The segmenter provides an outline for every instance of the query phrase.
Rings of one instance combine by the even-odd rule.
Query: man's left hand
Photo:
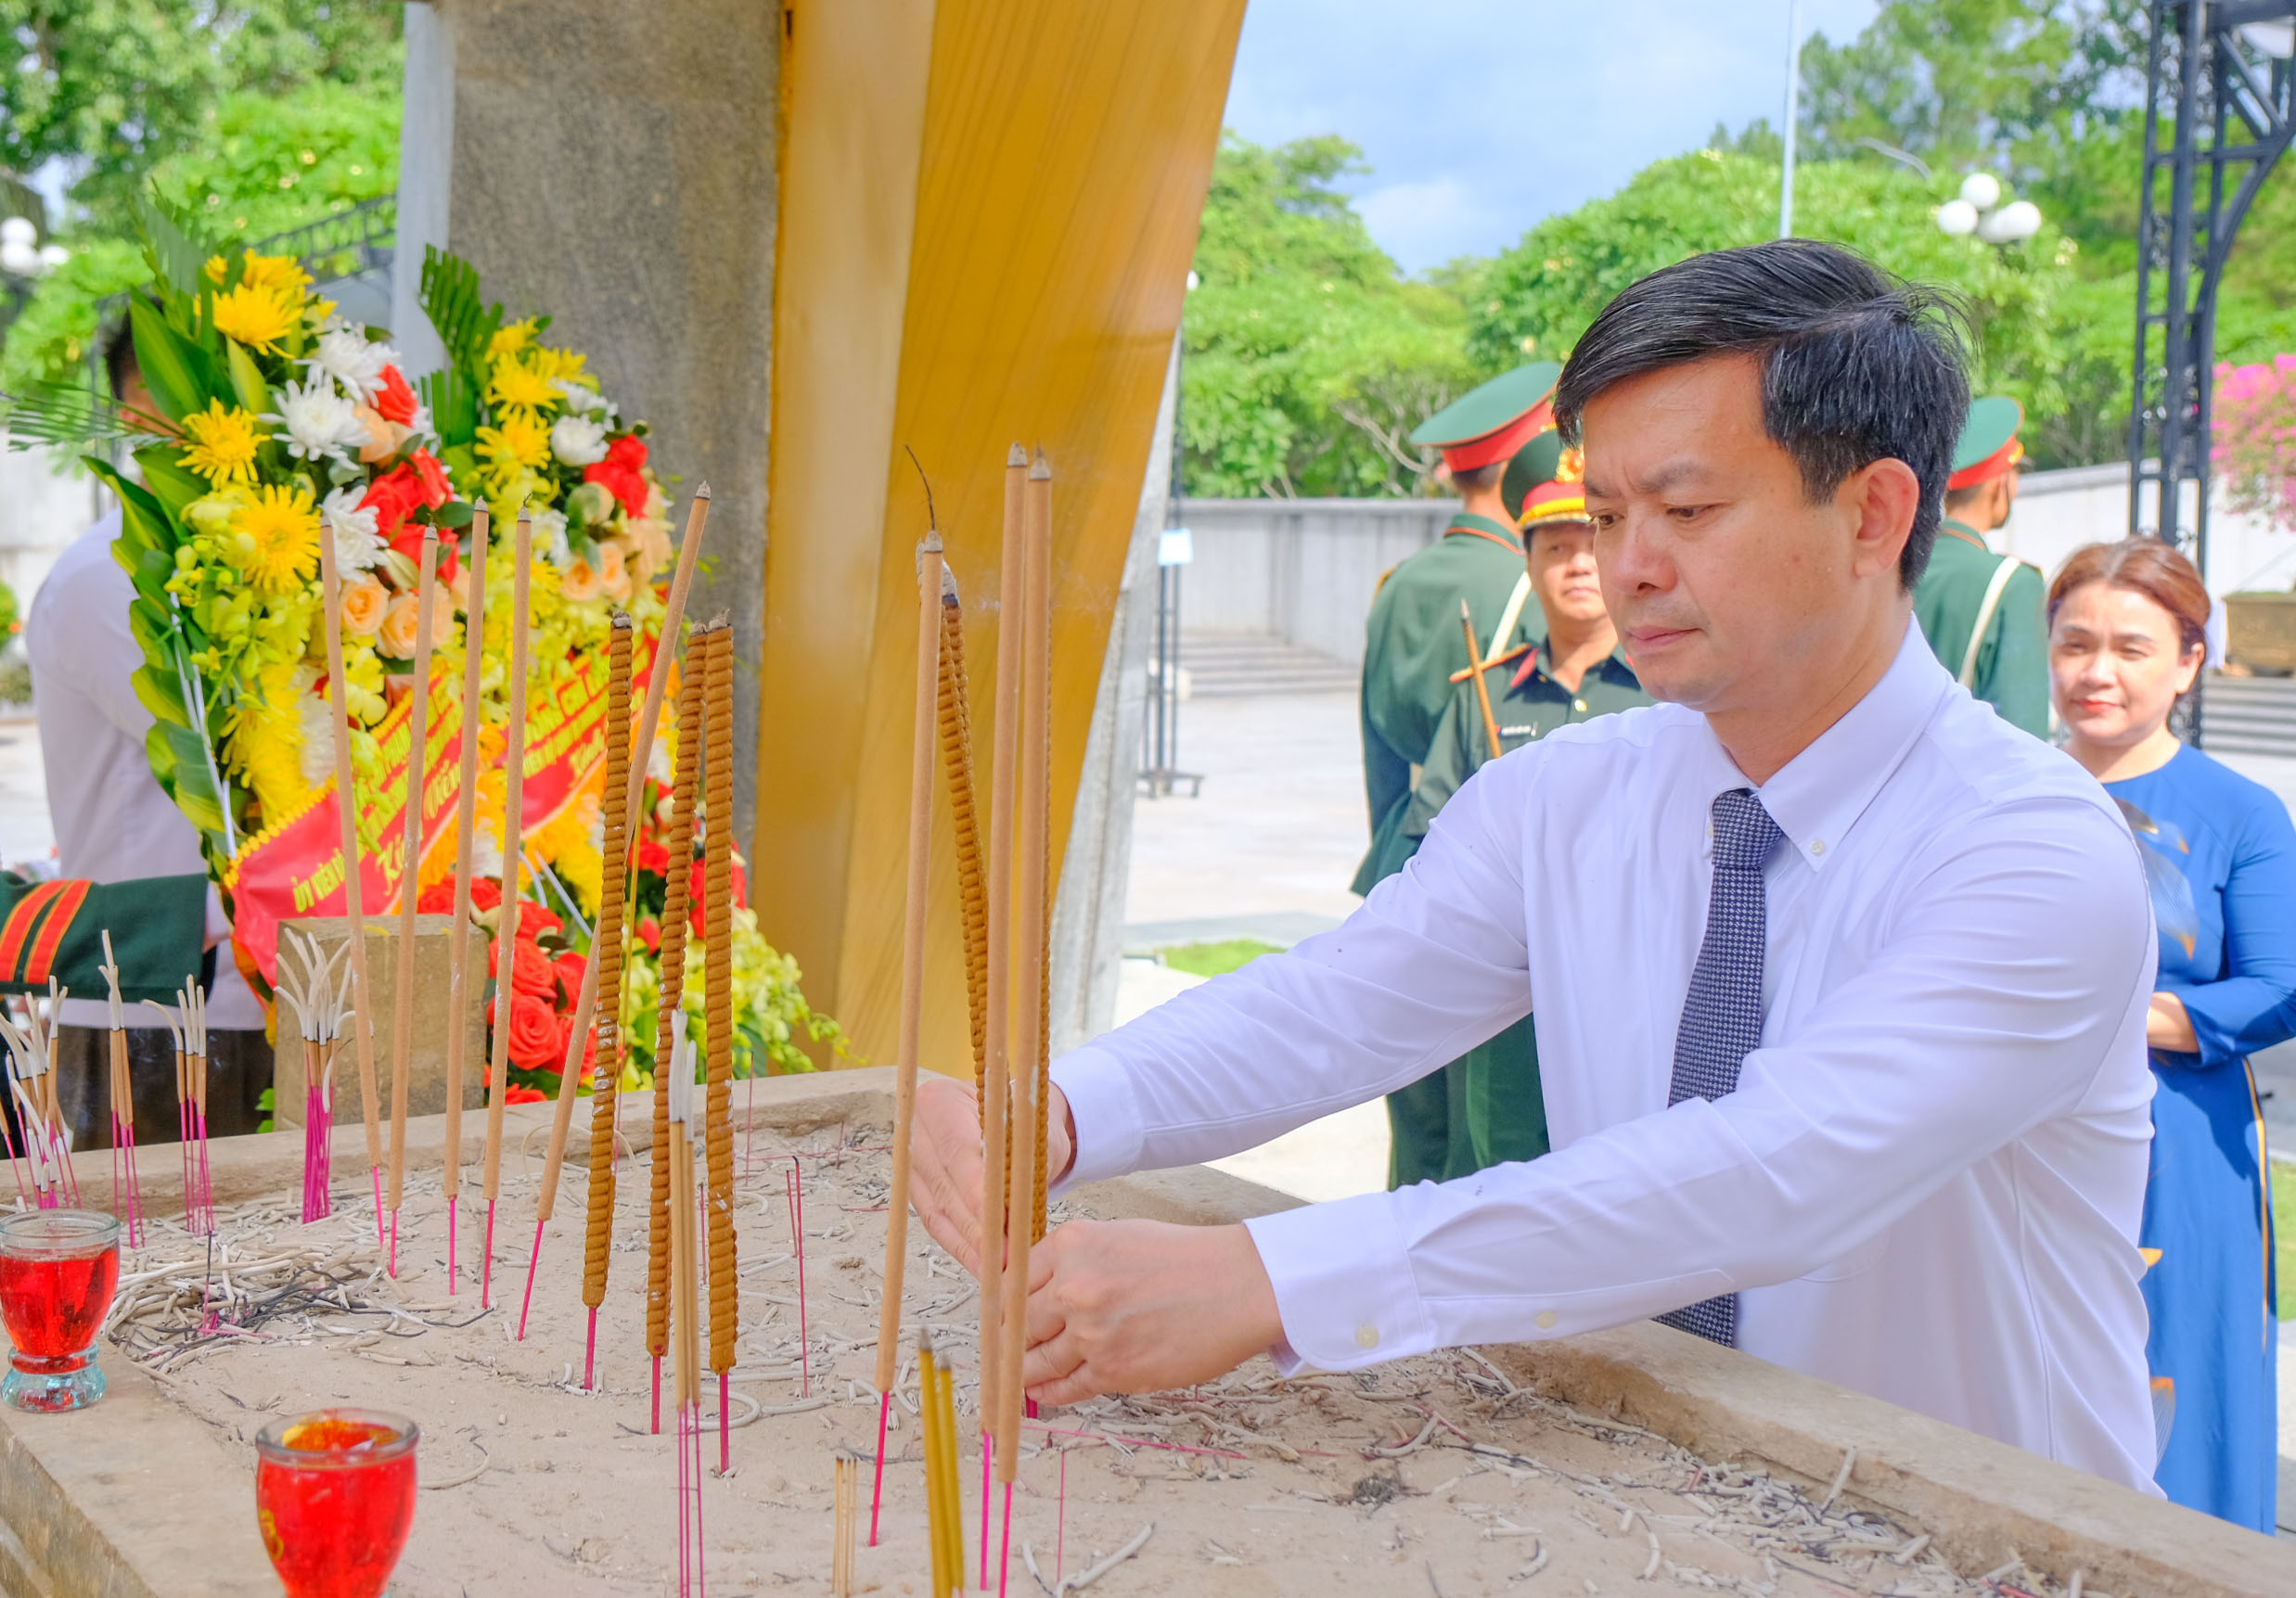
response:
[[[1282,1339],[1282,1329],[1274,1289],[1247,1229],[1240,1225],[1203,1227],[1130,1220],[1114,1221],[1072,1221],[1053,1231],[1030,1253],[1031,1288],[1027,1312],[1030,1344],[1022,1376],[1029,1396],[1043,1404],[1067,1404],[1105,1392],[1131,1393],[1180,1387],[1217,1377]]]

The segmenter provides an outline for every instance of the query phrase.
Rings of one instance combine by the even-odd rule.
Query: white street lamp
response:
[[[2019,199],[2004,204],[2000,181],[1991,173],[1980,172],[1967,175],[1956,197],[1941,204],[1933,215],[1940,231],[1951,237],[1973,237],[1983,242],[1999,245],[2020,242],[2033,237],[2042,225],[2042,213],[2033,201]]]

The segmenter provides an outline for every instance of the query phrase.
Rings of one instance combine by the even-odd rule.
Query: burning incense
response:
[[[157,1012],[173,1042],[175,1090],[178,1102],[179,1140],[178,1144],[184,1199],[184,1222],[187,1232],[198,1234],[199,1187],[193,1163],[193,1124],[189,1055],[186,1028],[190,1017],[189,990],[177,990],[177,1009],[173,1011],[160,1002],[145,999],[140,1004]]]
[[[1007,1541],[1020,1428],[1029,1261],[1044,1163],[1041,1119],[1048,882],[1050,708],[1050,470],[1041,453],[1030,471],[1023,505],[1024,598],[1009,642],[1022,660],[1020,761],[1018,826],[1019,910],[1015,939],[1021,965],[1016,1007],[1021,1018],[1012,1054],[1012,1115],[1016,1138],[1024,1123],[1038,1141],[1025,1157],[1016,1146],[1007,1209],[1004,1361],[996,1386],[997,1476],[1005,1489]]]
[[[624,809],[626,827],[635,831],[661,706],[669,657],[673,655],[707,519],[712,494],[706,482],[699,485],[690,505],[688,523],[667,599],[630,772]],[[536,1229],[518,1335],[522,1341],[545,1224],[552,1216],[572,1113],[575,1084],[598,1003],[600,973],[596,952],[601,945],[594,939],[574,1010],[538,1196]],[[609,785],[602,796],[602,806],[610,805],[614,789]]]
[[[406,771],[405,822],[399,890],[400,925],[395,977],[392,1052],[392,1108],[390,1138],[388,1206],[391,1217],[387,1269],[393,1279],[405,1167],[405,1140],[414,1023],[416,935],[422,846],[426,754],[433,638],[434,579],[439,543],[436,528],[425,527],[421,542],[417,585],[417,617]]]
[[[938,686],[940,739],[950,799],[959,891],[969,1033],[978,1101],[985,1106],[987,957],[986,888],[976,803],[962,610],[955,572],[943,563],[941,594],[941,671]]]
[[[621,1067],[621,992],[623,965],[623,931],[630,829],[627,811],[609,802],[602,814],[602,887],[592,965],[596,971],[598,1026],[591,1141],[583,1300],[587,1310],[584,1389],[593,1387],[597,1317],[608,1282],[616,1183],[613,1144]],[[604,793],[609,798],[627,789],[630,762],[630,680],[633,629],[629,616],[617,610],[609,627]]]
[[[673,1398],[680,1484],[678,1497],[679,1589],[681,1598],[699,1592],[703,1585],[702,1564],[699,1374],[701,1366],[699,1333],[699,1305],[692,1141],[694,1067],[683,1015],[675,1017],[669,1085],[668,1159],[671,1185],[672,1320],[674,1336]]]
[[[704,771],[706,780],[704,889],[707,1093],[704,1119],[707,1167],[708,1267],[711,1296],[711,1369],[719,1376],[720,1474],[730,1469],[729,1388],[738,1331],[738,1261],[733,1217],[734,1180],[730,1111],[734,1028],[732,992],[732,874],[734,792],[733,633],[721,616],[706,634]],[[802,1294],[801,1263],[801,1324],[802,1328]]]
[[[679,697],[672,820],[666,846],[669,863],[660,956],[661,981],[654,1076],[654,1149],[668,1148],[670,1095],[677,1067],[676,1040],[682,1037],[685,955],[690,913],[689,892],[694,807],[703,715],[703,672],[690,649]],[[649,1195],[649,1230],[648,1349],[653,1362],[653,1430],[659,1433],[661,1364],[667,1349],[672,1283],[670,1240],[673,1222],[669,1168],[658,1153],[654,1161]],[[670,670],[666,645],[655,666],[659,673]]]
[[[881,1406],[870,1512],[869,1546],[877,1545],[886,1435],[896,1375],[905,1257],[911,1148],[919,1054],[930,875],[933,758],[943,675],[941,659],[943,551],[938,533],[930,530],[920,550],[917,657],[913,737],[905,911],[894,1127],[876,1374]]]
[[[305,1149],[302,1221],[306,1225],[332,1214],[330,1195],[332,1110],[331,1070],[343,1014],[345,990],[336,978],[336,964],[347,958],[348,944],[330,956],[322,956],[315,940],[303,934],[298,942],[283,931],[280,938],[277,991],[294,1006],[303,1047],[306,1079],[304,1116]]]
[[[998,1413],[995,1387],[1002,1370],[1003,1252],[997,1242],[1003,1233],[1007,1180],[1009,1104],[1010,920],[1016,759],[1019,740],[1020,671],[1025,633],[1022,503],[1028,465],[1025,452],[1016,442],[1007,456],[1000,572],[999,634],[994,688],[987,903],[986,1068],[981,1096],[984,1135],[983,1187],[979,1216],[981,1406],[984,1457],[992,1417]],[[984,1536],[982,1582],[986,1581]]]
[[[1461,623],[1468,652],[1468,675],[1473,683],[1487,742],[1486,760],[1495,760],[1502,751],[1499,733],[1488,687],[1483,678],[1484,662],[1478,641],[1468,601],[1463,597],[1460,602]]]
[[[353,1016],[369,1168],[375,1192],[378,1243],[383,1243],[382,1164],[376,1070],[372,1045],[371,998],[366,942],[355,780],[353,763],[340,608],[340,594],[333,538],[320,538],[323,608],[345,900],[354,1008]]]
[[[35,999],[27,1004],[28,1018],[20,1029],[0,1016],[0,1037],[5,1037],[8,1050],[8,1089],[17,1110],[22,1160],[31,1181],[32,1201],[39,1209],[57,1208],[69,1202],[63,1186],[66,1163],[61,1141],[48,1111],[41,1081],[50,1076],[47,1041]],[[24,1176],[18,1177],[20,1193]],[[19,1156],[11,1152],[12,1166]]]
[[[135,1161],[135,1116],[132,1076],[119,973],[108,927],[100,931],[105,958],[101,967],[109,987],[109,1033],[114,1214],[124,1223],[129,1246],[141,1246],[140,1191]]]
[[[507,1101],[512,993],[512,966],[521,915],[519,897],[523,829],[522,798],[528,688],[532,523],[530,512],[521,508],[514,533],[510,669],[505,763],[505,797],[501,838],[501,874],[494,945],[495,1010],[482,1174],[487,1218],[481,1274],[481,1306],[490,1304],[492,1256]]]
[[[467,567],[464,645],[465,658],[457,780],[456,856],[454,881],[454,919],[449,946],[448,1035],[446,1039],[443,1181],[447,1227],[447,1291],[452,1297],[456,1291],[458,1190],[462,1160],[461,1133],[469,999],[468,957],[472,909],[470,890],[475,837],[478,745],[484,645],[483,624],[489,517],[482,505],[474,511],[469,558]]]

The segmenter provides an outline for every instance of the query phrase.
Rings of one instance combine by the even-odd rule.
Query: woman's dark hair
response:
[[[1613,384],[1650,372],[1722,355],[1752,354],[1762,361],[1764,429],[1795,462],[1811,502],[1828,500],[1849,475],[1881,458],[1900,459],[1915,472],[1922,492],[1900,564],[1901,583],[1909,592],[1925,570],[1940,523],[1946,481],[1969,401],[1963,360],[1969,319],[1959,301],[1945,291],[1895,278],[1849,249],[1820,242],[1783,240],[1699,255],[1639,279],[1604,307],[1569,358],[1555,394],[1555,413],[1565,440],[1576,445],[1585,405]]]
[[[2180,656],[2188,657],[2193,649],[2204,646],[2212,602],[2201,578],[2187,556],[2157,538],[2138,537],[2112,543],[2091,543],[2073,552],[2049,585],[2046,612],[2051,627],[2061,604],[2074,591],[2096,582],[2144,595],[2163,609],[2179,625]]]

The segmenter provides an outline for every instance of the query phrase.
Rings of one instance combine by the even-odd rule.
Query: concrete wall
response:
[[[20,451],[6,448],[5,433],[0,433],[0,577],[15,593],[21,611],[26,611],[59,552],[101,513],[110,498],[88,474],[71,467],[68,453],[41,448]]]
[[[1450,500],[1198,500],[1186,502],[1183,518],[1192,531],[1195,559],[1183,581],[1182,623],[1190,633],[1273,636],[1354,664],[1362,658],[1364,620],[1381,573],[1442,533],[1457,503]],[[2052,573],[2081,544],[2126,536],[2128,467],[2114,465],[2026,474],[2012,520],[1995,537],[1995,545]],[[2213,517],[2207,575],[2212,592],[2219,594],[2256,588],[2288,589],[2296,579],[2296,538],[2230,512],[2219,503]]]

